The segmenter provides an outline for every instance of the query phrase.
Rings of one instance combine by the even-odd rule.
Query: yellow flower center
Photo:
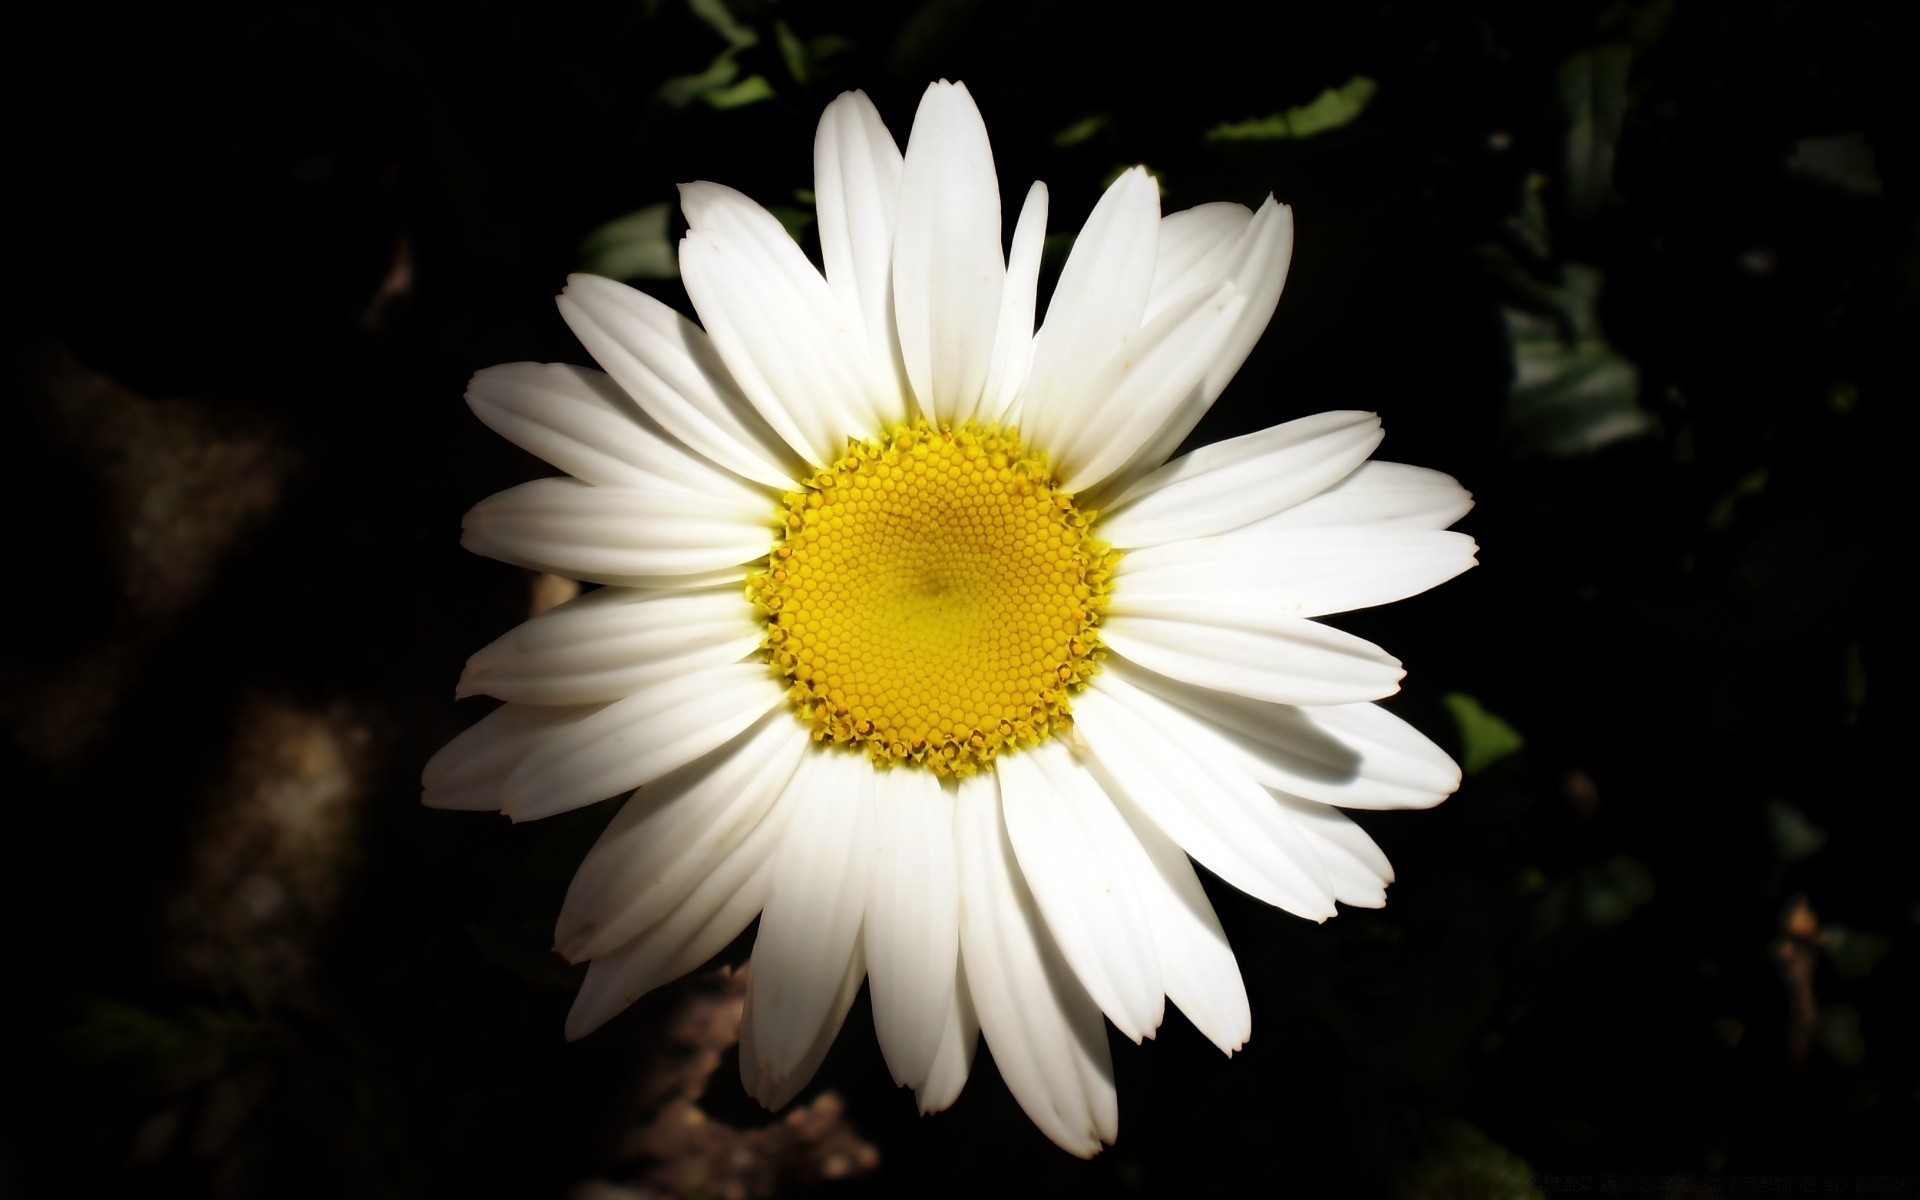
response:
[[[988,427],[934,428],[922,422],[869,441],[850,441],[846,455],[783,499],[784,538],[749,584],[749,594],[765,615],[768,660],[815,739],[861,749],[877,764],[915,763],[943,775],[970,776],[1006,747],[1036,743],[1070,724],[1069,697],[1083,686],[1102,654],[1096,628],[1119,554],[1089,535],[1090,517],[1052,484],[1043,459],[1023,453],[1016,430]]]

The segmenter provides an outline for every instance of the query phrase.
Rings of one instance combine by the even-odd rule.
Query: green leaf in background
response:
[[[755,74],[737,83],[708,90],[700,98],[714,109],[724,110],[736,108],[772,98],[775,93],[770,83],[763,75]]]
[[[1658,421],[1639,403],[1640,375],[1634,364],[1612,348],[1600,332],[1596,309],[1604,275],[1595,267],[1568,263],[1560,286],[1542,291],[1555,310],[1545,314],[1512,307],[1502,310],[1513,354],[1513,375],[1503,433],[1512,451],[1519,456],[1569,457],[1589,454],[1616,442],[1656,432]]]
[[[1877,934],[1840,925],[1829,923],[1824,928],[1825,937],[1824,950],[1842,978],[1857,979],[1868,975],[1888,951],[1890,944],[1887,938]]]
[[[1053,145],[1060,147],[1069,147],[1087,142],[1102,132],[1111,128],[1112,122],[1110,115],[1104,112],[1099,112],[1088,115],[1056,132],[1051,139]]]
[[[1850,1067],[1859,1065],[1864,1058],[1865,1048],[1859,1011],[1852,1005],[1844,1003],[1833,1003],[1825,1006],[1821,1011],[1817,1035],[1822,1046],[1833,1059],[1841,1065]]]
[[[758,38],[755,32],[735,19],[724,0],[688,0],[689,10],[728,42],[731,47],[744,48],[757,44]]]
[[[1544,1195],[1535,1182],[1538,1174],[1526,1161],[1464,1121],[1449,1121],[1440,1129],[1431,1148],[1402,1171],[1393,1188],[1394,1200],[1524,1200],[1542,1200]]]
[[[618,280],[677,278],[677,254],[668,234],[671,210],[669,205],[662,203],[648,206],[602,225],[583,240],[578,253],[580,270]]]
[[[1795,143],[1787,161],[1789,169],[1806,177],[1861,197],[1876,198],[1883,194],[1884,186],[1878,172],[1873,149],[1862,131],[1853,131],[1830,136],[1805,138]]]
[[[1652,902],[1656,893],[1652,874],[1645,865],[1631,856],[1619,855],[1598,866],[1582,872],[1577,883],[1578,909],[1586,923],[1598,928],[1609,928],[1624,922],[1638,909]]]
[[[1488,711],[1473,697],[1460,693],[1450,693],[1442,697],[1442,701],[1454,718],[1459,729],[1462,749],[1462,770],[1468,774],[1474,774],[1521,750],[1525,740],[1509,723]]]
[[[1763,492],[1769,480],[1769,473],[1765,466],[1750,472],[1734,485],[1732,489],[1717,501],[1707,516],[1707,528],[1714,532],[1722,532],[1731,526],[1741,501],[1757,496]]]
[[[1768,832],[1781,859],[1790,862],[1803,860],[1818,852],[1828,841],[1827,833],[1808,819],[1802,812],[1780,800],[1773,800],[1766,806],[1765,815]]]
[[[797,242],[803,241],[807,230],[815,220],[816,214],[813,208],[804,208],[791,205],[770,205],[767,210],[777,218],[789,234]]]
[[[682,108],[713,91],[731,85],[739,75],[740,67],[733,59],[738,49],[730,47],[718,56],[705,71],[695,74],[676,76],[665,81],[655,91],[655,97],[672,108]]]
[[[1373,99],[1379,85],[1368,76],[1355,76],[1337,88],[1329,88],[1306,105],[1291,108],[1265,117],[1217,125],[1205,133],[1206,141],[1267,141],[1305,138],[1344,126],[1358,117]]]
[[[1624,44],[1609,44],[1573,55],[1560,68],[1558,79],[1560,99],[1568,122],[1565,159],[1567,205],[1573,216],[1582,218],[1597,215],[1613,198],[1613,174],[1628,101],[1628,86],[1632,64],[1632,49]]]

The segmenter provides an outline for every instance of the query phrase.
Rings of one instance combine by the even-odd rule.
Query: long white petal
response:
[[[665,592],[648,589],[604,588],[552,609],[518,626],[470,658],[455,695],[489,694],[518,703],[560,705],[608,702],[690,671],[740,660],[757,649],[764,631],[738,587]]]
[[[1143,848],[1145,859],[1134,861],[1134,887],[1150,917],[1155,948],[1166,993],[1204,1036],[1229,1055],[1243,1046],[1251,1033],[1251,1010],[1244,983],[1229,942],[1186,854],[1120,794],[1113,801]]]
[[[739,1044],[742,1081],[747,1093],[771,1110],[781,1108],[813,1079],[833,1043],[858,992],[865,970],[860,944],[857,939],[849,946],[847,961],[839,973],[839,982],[813,1028],[795,1033],[805,1040],[793,1065],[785,1070],[774,1070],[761,1048],[761,1031],[767,1019],[759,1015],[770,1001],[763,995],[756,996],[757,974],[750,975]],[[758,946],[754,960],[758,963]]]
[[[1079,492],[1098,484],[1133,455],[1208,369],[1247,301],[1228,283],[1210,294],[1198,293],[1169,307],[1126,343],[1113,360],[1085,385],[1086,390],[1065,426],[1057,428],[1039,442],[1054,455],[1054,467],[1064,491]],[[1068,412],[1066,404],[1056,401],[1047,412]]]
[[[566,1020],[566,1036],[570,1041],[586,1036],[648,992],[699,967],[737,938],[761,911],[771,876],[772,856],[785,829],[786,815],[776,807],[724,858],[710,868],[691,893],[656,924],[628,942],[593,960]]]
[[[1114,546],[1127,549],[1228,532],[1318,496],[1356,470],[1383,438],[1377,416],[1361,412],[1329,412],[1277,425],[1255,433],[1205,446],[1171,461],[1139,481],[1104,509],[1099,526],[1100,535]]]
[[[842,93],[823,111],[814,148],[816,210],[825,275],[844,312],[857,316],[865,332],[869,357],[878,380],[901,379],[892,296],[892,252],[903,160],[900,150],[864,91]]]
[[[1273,704],[1183,683],[1121,661],[1109,661],[1104,672],[1150,692],[1176,707],[1161,716],[1170,735],[1204,755],[1235,758],[1265,786],[1324,804],[1361,809],[1426,808],[1438,803],[1458,788],[1462,772],[1444,751],[1402,719],[1374,703],[1303,707]]]
[[[1334,902],[1316,852],[1292,822],[1285,819],[1264,788],[1236,763],[1192,755],[1155,723],[1153,710],[1122,682],[1103,671],[1075,700],[1075,730],[1082,737],[1109,792],[1123,796],[1192,857],[1234,887],[1292,913],[1317,922],[1335,914]]]
[[[1160,220],[1155,270],[1147,310],[1149,317],[1164,309],[1169,303],[1197,290],[1209,290],[1233,278],[1240,264],[1235,254],[1254,215],[1251,210],[1237,203],[1215,202],[1168,214]]]
[[[806,755],[780,803],[796,807],[775,864],[772,884],[756,940],[753,977],[749,985],[760,1068],[770,1078],[785,1079],[799,1068],[824,1020],[834,1007],[848,959],[856,954],[867,897],[873,835],[874,773],[869,763],[852,753],[822,751]]]
[[[1164,675],[1205,687],[1283,704],[1342,704],[1375,700],[1395,692],[1404,673],[1397,659],[1362,638],[1310,620],[1267,613],[1254,606],[1217,598],[1196,584],[1182,605],[1148,604],[1119,587],[1111,610],[1101,627],[1103,641],[1116,654]]]
[[[924,1115],[944,1110],[957,1099],[968,1079],[979,1037],[979,1027],[963,963],[958,964],[952,984],[952,999],[938,1049],[924,1085],[915,1090],[919,1111]]]
[[[577,808],[644,785],[731,740],[785,698],[783,692],[762,664],[742,663],[715,667],[666,682],[607,706],[550,737],[512,772],[503,786],[503,811],[516,820],[534,819]]]
[[[1121,558],[1113,593],[1133,606],[1177,606],[1203,591],[1218,602],[1309,618],[1388,603],[1418,594],[1475,566],[1476,543],[1462,533],[1397,526],[1365,528],[1326,527],[1292,528],[1257,525],[1221,535],[1145,547]]]
[[[991,775],[981,774],[962,782],[956,798],[956,827],[961,895],[961,944],[966,977],[980,1025],[1010,1092],[1043,1133],[1067,1151],[1088,1158],[1117,1136],[1118,1114],[1110,1054],[1100,1012],[1053,946],[1018,867],[1002,821],[998,790]]]
[[[737,191],[712,183],[683,184],[680,194],[691,228],[681,245],[680,260],[687,291],[735,381],[764,419],[815,466],[826,466],[842,453],[848,436],[870,436],[874,430],[906,415],[891,382],[875,378],[865,334],[856,317],[843,312],[832,290],[773,215]]]
[[[637,289],[595,275],[572,274],[558,302],[561,314],[585,348],[649,416],[691,449],[742,477],[781,491],[794,489],[799,461],[756,414],[732,381],[706,334],[693,322]]]
[[[1278,511],[1256,524],[1261,529],[1298,529],[1333,526],[1364,528],[1393,527],[1439,530],[1449,527],[1472,509],[1473,496],[1450,476],[1436,470],[1392,462],[1370,460],[1332,488],[1301,503]]]
[[[1044,183],[1036,182],[1031,186],[1016,223],[1009,253],[993,351],[976,417],[983,423],[1017,424],[1021,418],[1014,405],[1027,381],[1033,353],[1035,305],[1048,210],[1048,192]]]
[[[1002,257],[1000,195],[991,149],[983,121],[965,85],[943,82],[932,85],[924,95],[909,136],[901,180],[893,262],[894,300],[902,358],[920,409],[942,424],[969,420],[977,407],[996,337],[1006,268]]]
[[[863,935],[876,1034],[896,1084],[917,1088],[925,1086],[950,1025],[954,971],[958,958],[959,901],[953,840],[953,803],[951,795],[929,771],[901,767],[877,774],[868,898]]]
[[[1386,904],[1386,887],[1394,878],[1389,862],[1370,836],[1347,816],[1336,809],[1275,792],[1275,801],[1312,843],[1329,880],[1330,890],[1338,902],[1358,907],[1379,908]]]
[[[1257,212],[1229,257],[1237,264],[1228,277],[1246,301],[1203,380],[1184,397],[1150,438],[1146,439],[1130,460],[1105,480],[1091,499],[1099,505],[1107,494],[1119,494],[1141,476],[1157,468],[1170,457],[1212,405],[1255,346],[1272,317],[1285,281],[1293,243],[1292,211],[1269,198]]]
[[[1121,1032],[1137,1043],[1157,1029],[1164,1015],[1164,993],[1147,913],[1133,889],[1144,859],[1138,843],[1099,786],[1058,739],[1001,758],[997,766],[1007,833],[1024,878],[1058,948],[1086,990]]]
[[[488,427],[577,479],[593,484],[634,487],[680,486],[699,494],[725,496],[733,501],[768,502],[765,492],[685,448],[683,444],[660,429],[611,378],[599,372],[560,364],[514,363],[481,370],[472,378],[465,396],[470,407]]]
[[[602,706],[590,705],[555,708],[506,703],[455,737],[431,757],[422,772],[424,806],[461,811],[501,811],[504,800],[502,789],[509,774],[547,742],[598,712]]]
[[[638,790],[629,798],[586,856],[569,887],[556,928],[556,948],[573,961],[605,955],[667,917],[718,863],[728,858],[761,823],[786,788],[810,742],[803,727],[784,711],[773,711],[739,737]]]
[[[744,577],[743,564],[768,553],[774,541],[774,505],[703,496],[678,487],[598,487],[571,479],[553,478],[530,481],[483,500],[464,517],[462,544],[474,553],[576,579],[634,586],[657,586],[687,576],[709,581],[719,572]]]
[[[1051,446],[1050,438],[1075,422],[1092,376],[1113,360],[1125,342],[1140,329],[1154,270],[1159,208],[1157,183],[1140,167],[1125,171],[1104,193],[1078,236],[1050,300],[1045,321],[1035,337],[1031,369],[1020,401],[1022,426],[1039,447]]]

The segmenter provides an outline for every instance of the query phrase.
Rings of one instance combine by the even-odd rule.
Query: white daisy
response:
[[[590,965],[566,1032],[584,1036],[647,991],[701,966],[759,917],[739,1058],[747,1091],[777,1108],[811,1079],[864,979],[886,1063],[929,1113],[954,1102],[982,1032],[1014,1097],[1050,1139],[1084,1156],[1117,1136],[1117,1103],[1102,1016],[1135,1042],[1156,1032],[1168,998],[1228,1054],[1249,1038],[1249,1000],[1190,858],[1240,890],[1315,922],[1344,904],[1379,907],[1392,871],[1374,842],[1338,810],[1429,807],[1458,786],[1458,768],[1422,735],[1372,702],[1396,691],[1401,665],[1378,647],[1313,618],[1415,595],[1473,565],[1473,542],[1447,530],[1471,499],[1445,474],[1367,459],[1382,437],[1374,415],[1344,411],[1300,419],[1166,461],[1243,362],[1275,308],[1291,253],[1291,211],[1214,203],[1161,217],[1156,183],[1138,167],[1113,182],[1079,234],[1037,333],[1033,320],[1048,193],[1032,186],[1004,256],[998,183],[984,124],[964,86],[939,83],[922,100],[904,156],[863,93],[844,94],[826,109],[814,148],[822,272],[763,207],[711,182],[685,186],[681,270],[701,326],[623,284],[575,276],[558,305],[604,372],[522,362],[479,372],[466,398],[487,425],[566,472],[494,495],[468,514],[464,543],[476,553],[606,586],[524,624],[473,657],[458,690],[506,702],[435,756],[425,771],[427,804],[535,819],[633,791],[575,876],[557,925],[557,949]]]

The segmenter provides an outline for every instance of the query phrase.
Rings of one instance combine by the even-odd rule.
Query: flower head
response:
[[[520,363],[479,372],[467,397],[482,421],[571,476],[528,483],[482,502],[467,517],[465,544],[494,558],[606,586],[514,629],[471,659],[460,688],[507,702],[441,751],[425,770],[427,804],[537,818],[632,792],[576,875],[558,922],[557,948],[590,966],[566,1027],[576,1037],[715,955],[758,917],[740,1059],[747,1090],[776,1107],[811,1079],[864,979],[888,1068],[932,1112],[954,1101],[983,1033],[1014,1096],[1049,1138],[1082,1155],[1117,1136],[1117,1104],[1102,1017],[1136,1042],[1156,1031],[1168,998],[1228,1054],[1247,1041],[1251,1014],[1238,969],[1190,860],[1234,886],[1308,920],[1383,902],[1391,867],[1341,808],[1427,807],[1457,787],[1458,768],[1426,738],[1372,702],[1397,690],[1400,665],[1379,648],[1313,618],[1411,596],[1473,565],[1472,541],[1447,530],[1471,499],[1444,474],[1367,459],[1382,437],[1372,414],[1336,411],[1170,457],[1245,359],[1277,305],[1293,241],[1288,208],[1211,204],[1161,217],[1156,184],[1136,168],[1109,187],[1078,236],[1037,332],[1033,320],[1048,193],[1033,185],[1003,254],[999,187],[984,126],[965,88],[942,82],[926,92],[903,156],[864,94],[841,95],[822,116],[815,158],[823,270],[752,200],[714,183],[685,186],[681,270],[700,325],[620,283],[575,276],[560,299],[562,315],[603,370]]]

